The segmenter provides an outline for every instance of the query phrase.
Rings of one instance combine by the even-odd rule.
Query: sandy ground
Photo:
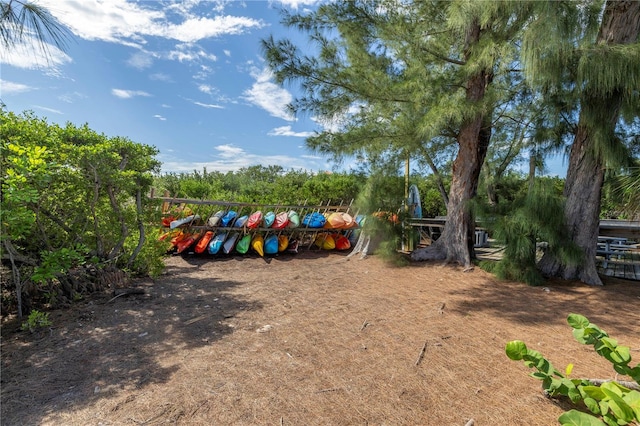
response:
[[[435,263],[422,263],[400,268],[389,266],[375,255],[362,260],[333,252],[305,252],[268,259],[251,256],[241,258],[167,257],[167,272],[158,280],[140,282],[147,294],[112,299],[109,294],[95,295],[69,309],[51,312],[52,328],[35,333],[19,332],[17,321],[4,323],[2,329],[1,424],[8,425],[464,425],[473,418],[476,425],[554,425],[564,406],[544,396],[539,383],[522,363],[508,360],[503,349],[509,340],[520,339],[547,356],[560,371],[569,363],[576,364],[571,377],[615,378],[614,370],[590,348],[575,342],[565,319],[570,312],[581,313],[631,349],[635,364],[640,360],[640,282],[606,279],[606,287],[596,288],[570,282],[549,282],[544,288],[499,281],[478,268],[471,272]]]

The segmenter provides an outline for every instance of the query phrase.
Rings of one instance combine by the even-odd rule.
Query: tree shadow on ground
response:
[[[543,286],[536,287],[517,282],[501,281],[497,279],[489,280],[485,286],[471,288],[453,293],[451,297],[462,298],[452,309],[462,315],[483,311],[520,324],[546,324],[565,320],[569,313],[576,313],[586,316],[593,323],[609,327],[615,327],[617,331],[633,336],[637,336],[640,319],[640,311],[637,307],[640,303],[640,283],[604,277],[605,286],[590,286],[580,282],[555,279],[548,280]]]
[[[122,390],[141,389],[150,384],[167,382],[181,366],[164,364],[162,359],[181,351],[209,345],[234,331],[226,322],[240,311],[261,309],[260,303],[244,299],[229,292],[238,282],[213,278],[200,279],[189,276],[193,268],[169,266],[161,282],[157,284],[150,280],[140,283],[147,290],[145,295],[129,296],[112,299],[110,294],[95,295],[67,310],[51,312],[52,328],[34,333],[18,332],[18,322],[3,325],[1,395],[3,425],[39,424],[50,414],[73,407],[75,411],[102,398],[107,398]],[[39,410],[33,410],[33,404],[42,404]]]

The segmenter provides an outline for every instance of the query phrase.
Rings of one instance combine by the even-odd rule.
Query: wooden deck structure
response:
[[[600,274],[640,281],[640,221],[612,220],[601,220],[596,260]],[[417,229],[423,242],[428,244],[437,239],[446,223],[446,217],[435,217],[437,218],[411,219],[409,225]],[[496,245],[486,238],[481,223],[476,222],[476,256],[482,260],[500,260],[504,247]]]

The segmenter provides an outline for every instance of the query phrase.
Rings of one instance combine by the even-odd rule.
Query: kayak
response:
[[[346,213],[342,213],[342,218],[344,222],[344,225],[342,229],[350,229],[354,227],[357,227],[357,224],[354,218],[350,214]]]
[[[237,212],[230,210],[222,217],[220,221],[220,225],[223,227],[228,227],[232,226],[233,223],[237,216]]]
[[[342,213],[335,212],[330,214],[329,214],[324,225],[324,228],[329,229],[341,229],[345,226],[345,222]]]
[[[258,228],[259,227],[261,222],[262,222],[263,215],[261,211],[257,211],[252,214],[249,217],[246,224],[247,228],[252,229]]]
[[[259,234],[255,234],[252,239],[251,243],[251,247],[261,256],[264,256],[264,238]]]
[[[325,233],[320,233],[316,238],[314,243],[316,246],[325,250],[330,250],[335,249],[336,245],[334,239],[329,234]]]
[[[214,235],[213,231],[207,231],[200,239],[196,245],[195,250],[196,253],[204,253],[204,252],[207,248],[208,244],[213,236]]]
[[[209,243],[208,248],[208,252],[211,254],[217,254],[225,241],[228,233],[224,231],[220,231],[213,237]]]
[[[325,218],[322,214],[317,212],[313,212],[305,215],[302,221],[303,225],[309,228],[322,228],[326,222]]]
[[[173,239],[174,237],[182,232],[181,230],[172,230],[165,232],[158,237],[158,241],[163,241],[169,238]]]
[[[215,227],[219,225],[220,221],[220,219],[224,216],[225,212],[224,210],[219,210],[207,220],[207,225],[210,227]]]
[[[278,238],[278,252],[282,252],[286,250],[289,244],[289,240],[288,236],[284,235],[279,235]]]
[[[177,247],[176,253],[179,254],[183,252],[193,245],[198,239],[200,235],[202,234],[198,233],[196,234],[192,234],[181,240],[176,244],[176,249]]]
[[[264,253],[267,254],[274,254],[278,253],[278,248],[279,244],[277,235],[273,234],[270,234],[264,241]]]
[[[170,228],[173,229],[185,224],[190,223],[199,219],[201,217],[200,216],[196,214],[194,215],[190,215],[181,219],[174,220],[170,222]]]
[[[246,234],[240,239],[236,245],[236,251],[241,254],[246,254],[248,251],[250,244],[251,240],[251,236],[250,234]]]
[[[189,234],[184,232],[185,231],[181,231],[179,232],[173,236],[170,242],[173,246],[177,246],[178,242],[188,237]]]
[[[245,225],[248,220],[249,216],[248,215],[244,215],[242,216],[237,218],[233,226],[237,228],[241,228]]]
[[[275,214],[273,211],[270,211],[265,214],[263,219],[264,221],[264,226],[268,228],[272,226],[275,220],[276,215]]]
[[[299,216],[297,212],[293,210],[292,210],[287,213],[289,221],[287,226],[290,228],[297,228],[300,224],[300,220]]]
[[[272,228],[277,229],[282,229],[288,226],[289,220],[288,213],[286,212],[281,212],[276,215],[275,220],[272,226]]]
[[[175,216],[168,216],[163,218],[162,219],[162,225],[165,227],[170,227],[171,222],[177,219],[176,218]]]
[[[334,240],[335,244],[335,249],[338,250],[347,250],[351,248],[351,244],[349,240],[346,236],[338,234],[336,234],[332,236]]]
[[[237,232],[233,232],[227,239],[224,243],[223,246],[223,250],[225,254],[229,254],[233,249],[235,246],[240,234]]]

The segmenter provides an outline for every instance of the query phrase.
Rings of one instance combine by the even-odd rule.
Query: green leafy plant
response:
[[[570,314],[567,320],[573,331],[574,339],[583,344],[592,345],[597,353],[612,363],[614,370],[619,374],[631,377],[634,382],[611,381],[591,379],[569,379],[573,364],[569,365],[563,373],[558,370],[539,352],[528,348],[524,342],[517,339],[506,344],[506,355],[513,360],[522,360],[526,366],[535,369],[531,376],[542,380],[542,387],[549,396],[567,396],[574,404],[585,407],[590,413],[573,409],[562,414],[558,420],[563,425],[592,426],[600,425],[610,426],[623,425],[640,422],[640,364],[632,367],[629,347],[620,345],[604,331],[580,314]]]
[[[29,315],[26,321],[22,323],[21,328],[23,331],[27,331],[34,332],[36,329],[48,327],[52,325],[49,317],[49,313],[42,312],[37,310],[32,310]]]

